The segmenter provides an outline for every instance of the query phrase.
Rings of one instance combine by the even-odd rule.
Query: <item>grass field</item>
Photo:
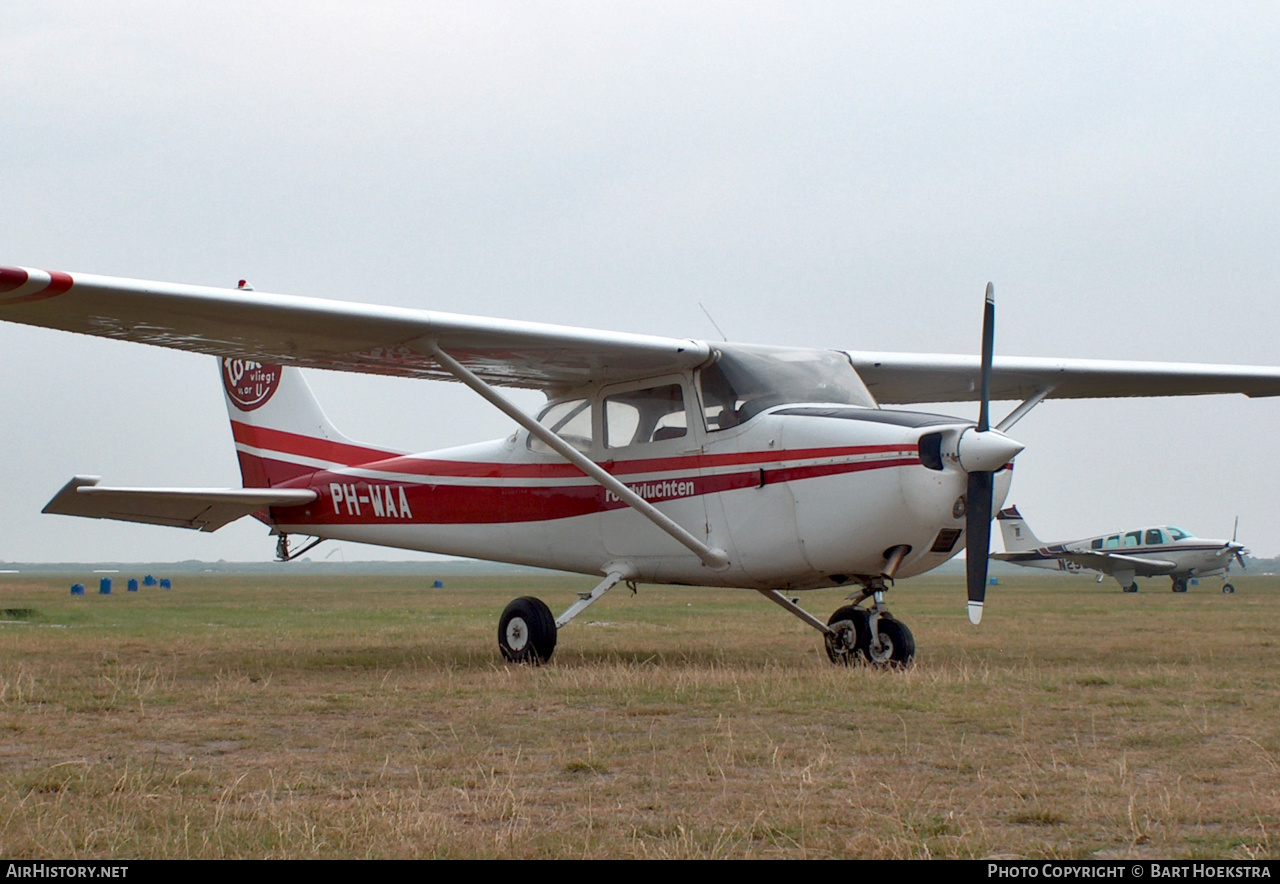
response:
[[[968,626],[959,579],[912,579],[889,594],[894,612],[914,630],[920,654],[909,671],[840,670],[828,664],[818,634],[754,593],[645,587],[613,592],[563,631],[553,663],[540,669],[506,666],[496,652],[496,618],[509,598],[536,593],[559,613],[589,581],[562,577],[452,581],[441,591],[410,579],[181,578],[172,592],[143,591],[71,598],[67,580],[0,577],[0,856],[8,858],[285,857],[1110,857],[1277,858],[1280,846],[1280,578],[1240,577],[1233,597],[1209,583],[1175,596],[1164,581],[1144,581],[1137,596],[1082,579],[1006,578],[990,591],[984,624]],[[805,595],[801,602],[825,619],[843,596],[833,591]]]

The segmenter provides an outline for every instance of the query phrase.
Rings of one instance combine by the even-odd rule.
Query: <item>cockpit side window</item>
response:
[[[576,449],[585,453],[591,450],[593,436],[591,398],[577,398],[553,403],[547,406],[538,418],[538,422],[554,432]],[[555,452],[531,434],[528,439],[528,447],[531,451],[549,454]]]
[[[605,438],[607,448],[620,448],[632,445],[683,438],[689,432],[682,385],[673,383],[623,392],[606,397],[604,402]]]
[[[1157,528],[1147,529],[1145,533],[1145,545],[1157,545],[1165,543],[1166,541],[1161,530]]]

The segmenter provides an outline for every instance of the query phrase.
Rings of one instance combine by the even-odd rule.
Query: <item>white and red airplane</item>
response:
[[[1233,538],[1229,540],[1201,539],[1176,526],[1156,526],[1046,545],[1036,537],[1016,507],[1012,506],[997,514],[1006,552],[993,554],[994,558],[1024,566],[1079,573],[1087,570],[1097,573],[1099,583],[1106,576],[1112,577],[1127,594],[1139,592],[1135,577],[1167,576],[1171,579],[1173,592],[1186,592],[1190,578],[1228,577],[1231,562],[1236,559],[1244,568],[1245,547]],[[1224,582],[1223,593],[1232,594],[1235,590],[1231,582]]]
[[[1004,432],[1043,399],[1212,394],[1280,395],[1280,368],[993,357],[994,300],[988,285],[981,357],[766,347],[627,334],[266,293],[7,267],[0,269],[0,319],[220,356],[223,382],[244,488],[110,488],[94,477],[76,477],[45,507],[47,512],[212,530],[250,514],[279,534],[278,555],[290,558],[290,535],[339,539],[594,574],[604,579],[556,619],[538,598],[515,599],[501,615],[497,640],[506,660],[539,662],[551,657],[560,629],[621,581],[739,587],[757,591],[821,632],[833,663],[905,664],[915,656],[914,638],[885,606],[884,595],[895,579],[925,573],[966,547],[970,620],[981,619],[993,505],[1003,505],[1019,445]],[[352,441],[331,426],[312,396],[299,367],[461,381],[522,428],[505,439],[415,455]],[[850,601],[824,623],[797,605],[795,591],[850,586]],[[979,421],[881,408],[886,404],[980,400]],[[502,395],[500,387],[536,388],[549,400],[537,417],[525,414]],[[992,398],[1023,402],[994,428],[987,418]]]

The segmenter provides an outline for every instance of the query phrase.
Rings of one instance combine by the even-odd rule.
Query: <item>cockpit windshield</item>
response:
[[[708,430],[725,429],[744,422],[765,409],[780,404],[831,403],[875,408],[876,403],[844,353],[832,350],[815,350],[729,344],[717,346],[717,360],[701,370],[701,384]]]
[[[1168,526],[1164,529],[1174,541],[1193,537],[1195,536],[1177,527]]]

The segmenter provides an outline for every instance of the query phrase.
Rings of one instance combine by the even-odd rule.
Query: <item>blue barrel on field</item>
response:
[[[139,583],[136,578],[132,578],[128,580],[127,587],[127,592],[139,592]]]
[[[148,587],[152,587],[157,585],[157,581],[155,577],[151,575],[146,575],[143,580],[143,585]]]
[[[76,583],[71,586],[70,592],[72,596],[78,595],[82,596],[85,595],[85,586],[81,583]]]
[[[171,580],[168,578],[161,578],[159,581],[159,587],[163,590],[169,590],[172,588],[171,584]]]
[[[106,577],[100,579],[99,594],[104,595],[111,594],[112,590],[112,578]]]
[[[433,588],[443,588],[444,584],[442,580],[437,579],[432,584]]]
[[[989,580],[989,585],[995,586],[999,584],[998,578],[992,576]]]

